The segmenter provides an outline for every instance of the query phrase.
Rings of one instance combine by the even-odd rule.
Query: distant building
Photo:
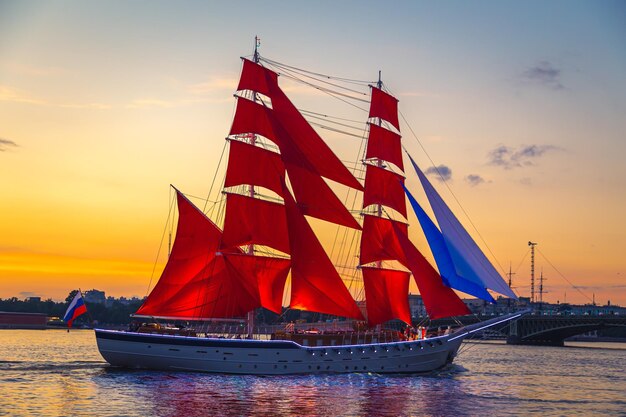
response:
[[[41,302],[41,297],[35,296],[31,297],[29,297],[25,300],[28,302]]]
[[[409,294],[409,306],[411,318],[414,321],[418,319],[427,315],[423,300],[421,295],[417,295]]]
[[[46,329],[47,317],[45,314],[35,313],[7,312],[0,312],[0,329]]]
[[[85,302],[90,303],[101,304],[105,304],[106,302],[105,292],[94,289],[86,291],[84,294],[83,293]]]

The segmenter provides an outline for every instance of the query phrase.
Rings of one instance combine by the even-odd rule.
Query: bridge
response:
[[[563,346],[565,338],[592,331],[616,327],[626,328],[626,316],[607,315],[603,316],[588,316],[526,315],[519,319],[511,322],[499,329],[496,329],[501,337],[506,338],[507,344],[526,345]],[[447,319],[442,319],[431,322],[431,327],[455,325],[454,321]],[[464,326],[487,318],[486,317],[465,317],[460,320]]]
[[[543,316],[527,315],[516,321],[510,323],[508,330],[507,339],[507,344],[531,345],[563,346],[564,340],[569,337],[588,332],[613,327],[626,327],[626,317],[620,316]]]

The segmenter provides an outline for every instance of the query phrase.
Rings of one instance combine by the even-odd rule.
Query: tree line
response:
[[[117,299],[106,304],[100,303],[91,303],[85,302],[87,307],[88,313],[80,317],[75,321],[75,325],[88,324],[94,321],[101,325],[123,325],[131,322],[130,314],[134,313],[140,306],[143,300],[130,300],[124,303]],[[16,297],[5,299],[0,299],[0,311],[9,312],[37,313],[44,314],[50,317],[57,317],[62,318],[67,310],[69,303],[75,295],[75,291],[72,291],[68,296],[65,301],[60,302],[56,302],[50,299],[44,300],[37,300],[29,299],[21,300]]]

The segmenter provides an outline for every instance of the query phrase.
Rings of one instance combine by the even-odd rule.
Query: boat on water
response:
[[[471,314],[455,290],[492,302],[490,290],[511,298],[517,298],[408,153],[406,157],[418,177],[436,217],[437,225],[406,188],[397,99],[388,92],[380,78],[368,86],[369,113],[364,120],[366,146],[361,158],[364,184],[345,166],[279,86],[279,76],[290,74],[291,67],[260,57],[256,46],[251,59],[244,58],[236,95],[236,109],[228,138],[229,154],[222,191],[225,201],[213,220],[175,187],[178,219],[174,244],[160,279],[134,316],[138,322],[126,331],[94,329],[100,354],[112,365],[122,367],[261,375],[342,372],[410,373],[434,371],[453,361],[463,340],[477,332],[519,317],[521,312],[437,334],[413,330],[408,300],[410,278],[414,278],[430,320]],[[349,272],[339,273],[306,217],[333,224],[351,236],[353,256],[342,254],[341,258],[359,260]],[[283,311],[283,295],[288,292],[289,308],[342,319],[329,326],[286,323],[263,333],[254,322],[254,311],[263,308],[280,315]],[[415,213],[434,256],[437,268],[431,265],[408,237],[407,200]],[[356,217],[346,207],[325,180],[347,188],[359,205]],[[358,277],[364,301],[357,302],[346,281]],[[392,321],[405,323],[406,329],[399,331],[384,327]]]

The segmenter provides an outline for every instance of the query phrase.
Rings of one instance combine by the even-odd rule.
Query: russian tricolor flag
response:
[[[82,292],[78,291],[68,308],[63,318],[64,321],[67,322],[69,329],[71,327],[74,320],[81,315],[87,312],[86,306],[82,297]]]

